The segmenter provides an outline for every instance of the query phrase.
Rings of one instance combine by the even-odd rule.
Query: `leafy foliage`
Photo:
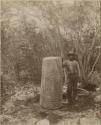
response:
[[[49,1],[45,2],[31,1],[8,1],[4,0],[2,3],[2,23],[1,21],[2,27],[1,36],[2,44],[1,48],[2,54],[2,75],[5,75],[9,77],[10,81],[16,81],[16,84],[26,83],[30,81],[36,83],[40,83],[41,77],[41,69],[42,61],[43,57],[50,56],[60,56],[66,58],[67,53],[70,49],[75,48],[78,55],[80,66],[81,71],[84,82],[89,80],[92,74],[96,67],[96,63],[98,62],[100,55],[100,50],[96,49],[96,46],[101,46],[100,35],[100,11],[99,9],[100,7],[98,2],[86,1],[82,1],[76,2],[71,5],[61,2],[55,2]],[[3,84],[12,85],[13,83],[3,82]]]

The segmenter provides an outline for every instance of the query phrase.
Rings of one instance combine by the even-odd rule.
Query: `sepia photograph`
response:
[[[101,125],[101,1],[99,0],[1,0],[0,11],[0,36],[1,40],[0,47],[0,112],[0,125]]]

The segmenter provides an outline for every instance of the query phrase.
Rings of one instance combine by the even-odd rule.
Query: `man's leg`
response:
[[[73,83],[73,101],[75,101],[77,96],[77,83],[76,79]]]
[[[72,103],[72,82],[69,82],[68,85],[67,94],[68,102],[71,103]]]

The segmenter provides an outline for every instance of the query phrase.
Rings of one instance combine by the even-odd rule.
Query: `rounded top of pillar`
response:
[[[54,60],[61,59],[61,57],[56,56],[58,57],[52,56],[48,57],[43,58],[43,60]]]

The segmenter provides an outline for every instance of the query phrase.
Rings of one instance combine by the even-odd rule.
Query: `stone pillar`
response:
[[[61,107],[62,98],[62,94],[63,80],[63,74],[62,61],[61,57],[47,57],[43,59],[42,67],[42,71],[41,86],[40,102],[40,104],[41,106],[48,109],[55,109]]]

